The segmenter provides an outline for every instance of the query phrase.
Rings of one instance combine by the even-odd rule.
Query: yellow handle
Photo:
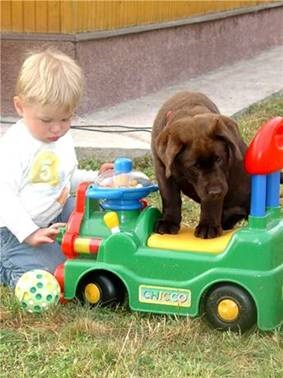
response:
[[[106,225],[111,231],[112,232],[119,231],[119,221],[118,214],[115,212],[109,212],[105,214],[103,218]]]

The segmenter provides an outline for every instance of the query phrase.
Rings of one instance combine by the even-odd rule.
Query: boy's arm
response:
[[[98,174],[98,171],[88,170],[84,170],[76,168],[72,176],[71,181],[71,191],[74,192],[80,183],[83,182],[89,181],[91,182],[95,180]]]
[[[9,172],[5,166],[3,169],[3,164],[0,164],[0,224],[1,226],[5,225],[16,237],[20,243],[24,242],[34,247],[46,243],[53,243],[59,232],[59,228],[63,226],[63,223],[56,223],[49,227],[43,228],[38,227],[33,221],[30,215],[22,204],[18,194],[20,184],[21,170],[17,168],[15,161],[14,164],[9,164]],[[14,172],[11,175],[10,172]]]
[[[0,182],[0,218],[2,223],[15,235],[17,239],[21,242],[34,232],[39,228],[32,220],[30,216],[27,212],[23,206],[12,185],[8,183]]]
[[[99,171],[88,170],[80,169],[76,168],[72,176],[71,183],[71,191],[75,191],[78,185],[82,182],[87,181],[91,181],[91,182],[95,180],[99,174],[105,173],[105,172],[113,170],[113,163],[106,163],[102,164],[99,170]]]
[[[17,155],[13,154],[14,148],[9,144],[9,140],[5,143],[1,139],[0,148],[0,225],[8,228],[21,243],[28,236],[34,232],[39,228],[32,220],[29,214],[22,204],[18,194],[21,183],[23,171],[19,151]]]

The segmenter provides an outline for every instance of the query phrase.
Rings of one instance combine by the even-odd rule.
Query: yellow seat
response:
[[[182,228],[179,233],[175,235],[169,234],[162,234],[164,235],[153,233],[148,239],[147,243],[148,247],[153,248],[182,251],[195,252],[209,253],[218,254],[223,252],[227,246],[235,230],[224,231],[222,235],[216,238],[210,239],[201,239],[194,236],[194,229]]]

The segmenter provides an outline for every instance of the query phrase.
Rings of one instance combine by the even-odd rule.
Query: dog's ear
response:
[[[237,125],[231,118],[224,116],[220,115],[222,116],[217,117],[217,121],[214,130],[214,135],[215,137],[224,141],[232,151],[234,156],[238,159],[241,160],[243,159],[243,154],[240,149],[239,146],[239,142],[242,139]]]
[[[172,164],[176,156],[182,148],[183,144],[175,133],[171,133],[171,132],[167,126],[155,140],[155,148],[158,156],[164,165],[165,167],[165,173],[167,178],[171,177],[171,172]]]

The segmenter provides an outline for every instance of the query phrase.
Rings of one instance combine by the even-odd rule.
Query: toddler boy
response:
[[[43,269],[53,273],[57,265],[65,260],[59,245],[55,240],[59,232],[59,228],[65,224],[74,206],[74,198],[70,196],[71,185],[83,181],[89,181],[94,179],[98,172],[91,171],[81,171],[77,169],[77,161],[75,151],[70,132],[71,119],[81,97],[83,79],[81,69],[72,58],[58,51],[49,49],[30,55],[23,63],[17,81],[14,103],[17,112],[21,118],[16,124],[12,126],[0,140],[0,283],[14,287],[22,274],[32,269]],[[112,168],[112,163],[102,165],[100,172]]]

